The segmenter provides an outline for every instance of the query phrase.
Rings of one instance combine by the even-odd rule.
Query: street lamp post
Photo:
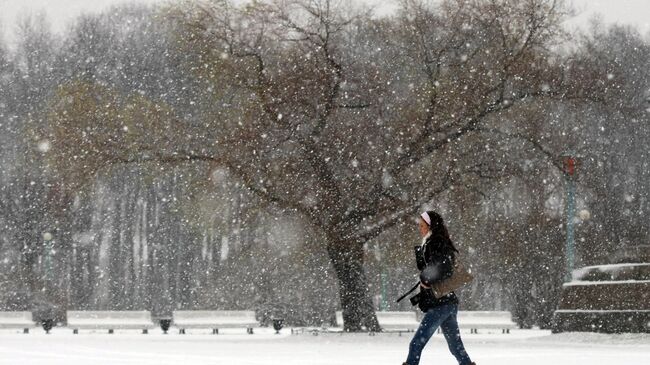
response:
[[[53,272],[53,262],[54,248],[53,235],[48,232],[44,232],[42,238],[44,242],[44,248],[45,252],[44,279],[45,287],[43,288],[46,298],[48,298],[45,303],[45,307],[41,313],[41,324],[46,333],[49,334],[55,323],[54,310],[48,297],[51,297],[54,289],[52,288],[54,280],[52,272]]]
[[[380,294],[379,307],[380,311],[387,311],[388,307],[386,291],[387,283],[386,263],[384,261],[385,258],[383,254],[385,247],[382,247],[378,244],[375,248],[375,256],[379,264],[380,270]]]
[[[573,153],[568,153],[562,156],[563,169],[566,185],[566,213],[567,219],[566,242],[566,252],[567,266],[566,281],[571,281],[575,258],[574,220],[575,212],[575,176],[577,165],[577,160]]]
[[[45,279],[49,282],[52,278],[53,255],[54,253],[53,241],[53,237],[51,233],[45,232],[43,235],[45,254]]]
[[[381,311],[386,311],[388,306],[387,302],[386,287],[387,275],[385,265],[386,264],[382,263],[381,284]]]

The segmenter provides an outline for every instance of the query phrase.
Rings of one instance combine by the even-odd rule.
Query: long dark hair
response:
[[[449,236],[448,231],[444,223],[444,221],[441,215],[434,211],[426,211],[431,221],[429,225],[430,236],[427,240],[427,243],[432,243],[440,245],[441,247],[448,246],[454,251],[458,252]]]

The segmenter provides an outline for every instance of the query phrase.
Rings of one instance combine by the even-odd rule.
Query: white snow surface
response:
[[[604,285],[623,284],[646,283],[650,283],[650,280],[621,280],[615,281],[609,280],[611,281],[574,281],[566,283],[562,283],[564,287],[571,286],[587,286]]]
[[[621,264],[612,264],[602,265],[588,266],[573,270],[572,273],[572,281],[579,281],[587,273],[592,270],[596,269],[601,272],[614,273],[620,270],[625,268],[645,266],[650,266],[650,263],[625,263]]]
[[[132,364],[153,365],[239,364],[246,365],[350,365],[355,364],[400,365],[405,359],[412,334],[383,333],[372,336],[364,334],[321,333],[315,336],[309,332],[291,336],[289,328],[276,335],[272,329],[257,329],[255,334],[249,335],[242,329],[223,330],[223,334],[213,335],[197,330],[181,336],[172,331],[166,336],[156,329],[146,336],[130,331],[117,331],[112,336],[102,331],[83,332],[74,336],[68,328],[55,328],[49,336],[38,328],[29,334],[6,330],[0,332],[0,364],[34,365],[38,364],[95,365],[109,364],[114,365]],[[552,334],[548,331],[534,330],[514,330],[509,334],[491,333],[463,334],[463,340],[473,361],[480,365],[524,364],[529,365],[572,365],[576,364],[603,365],[619,364],[623,365],[650,364],[650,334],[631,334],[613,335],[589,333],[574,333]],[[453,365],[457,363],[448,351],[443,336],[436,333],[425,349],[421,364]]]

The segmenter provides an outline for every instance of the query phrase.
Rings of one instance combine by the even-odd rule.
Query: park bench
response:
[[[386,331],[403,332],[408,332],[415,331],[419,325],[415,312],[411,311],[377,311],[376,314],[378,322],[381,328]],[[343,324],[343,320],[342,311],[336,311],[336,317],[337,325],[342,326]]]
[[[7,329],[22,328],[24,333],[28,334],[30,329],[35,327],[35,323],[33,320],[32,313],[27,311],[22,311],[8,312],[2,311],[4,312],[0,312],[0,328]]]
[[[108,329],[108,333],[112,334],[115,329],[141,329],[143,334],[147,334],[149,329],[155,328],[150,311],[67,311],[67,326],[73,329],[73,333],[77,334],[80,329]]]
[[[179,328],[179,334],[185,334],[185,329],[190,328],[207,328],[212,329],[212,334],[218,334],[220,328],[246,328],[248,334],[253,334],[253,328],[259,325],[254,311],[225,311],[220,310],[216,311],[173,311],[173,322],[175,326]]]
[[[516,324],[512,321],[512,317],[510,311],[459,311],[457,315],[458,324],[460,329],[469,328],[471,333],[478,333],[478,329],[498,329],[502,330],[502,333],[510,333],[510,329],[516,328]]]
[[[459,328],[464,329],[470,328],[470,333],[478,333],[478,329],[500,329],[504,333],[510,333],[510,329],[516,328],[516,324],[512,321],[510,312],[506,311],[459,311],[457,317]],[[395,312],[386,312],[378,311],[376,313],[379,324],[384,330],[401,332],[404,331],[408,332],[417,330],[419,323],[414,312],[407,311]],[[336,315],[337,325],[342,326],[343,324],[342,312],[337,310]]]

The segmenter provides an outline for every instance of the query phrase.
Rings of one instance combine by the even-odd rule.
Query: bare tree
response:
[[[368,295],[364,270],[364,244],[415,212],[420,206],[456,184],[466,184],[469,179],[503,171],[486,160],[471,161],[472,147],[480,128],[509,109],[532,102],[538,97],[548,96],[559,83],[549,47],[560,37],[563,9],[557,1],[444,1],[438,6],[408,0],[391,26],[326,0],[320,1],[279,1],[236,7],[226,1],[211,1],[183,8],[177,15],[186,26],[186,35],[220,89],[214,95],[218,101],[229,95],[241,110],[226,110],[218,105],[211,118],[219,131],[213,154],[208,158],[231,169],[251,190],[266,200],[300,212],[325,233],[327,252],[337,274],[346,330],[379,329]],[[367,34],[382,34],[372,40]],[[205,158],[188,153],[187,158]],[[356,52],[361,47],[373,52]]]

